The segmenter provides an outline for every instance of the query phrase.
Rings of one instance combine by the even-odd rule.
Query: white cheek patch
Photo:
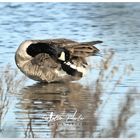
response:
[[[66,63],[65,61],[65,64],[69,65],[71,68],[76,69],[76,66],[72,64],[69,62]]]
[[[81,66],[82,67],[76,67],[77,71],[81,72],[81,74],[82,72],[84,76],[87,72],[86,68],[85,68]]]
[[[77,70],[77,71],[82,73],[84,76],[87,72],[87,71],[86,67],[80,66],[82,67],[77,67],[69,62],[66,63],[65,61],[65,65],[66,64],[72,68],[73,69]]]
[[[65,61],[65,53],[63,52],[61,52],[61,54],[59,58],[57,59],[64,61]]]

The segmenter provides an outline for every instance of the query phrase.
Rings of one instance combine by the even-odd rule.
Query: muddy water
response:
[[[9,101],[7,112],[1,122],[2,131],[0,133],[0,137],[36,137],[40,138],[51,137],[129,137],[139,137],[140,124],[139,119],[140,107],[139,100],[140,94],[139,96],[140,67],[139,63],[140,55],[139,43],[140,31],[140,20],[139,16],[140,10],[140,3],[56,3],[0,3],[0,62],[1,74],[3,71],[3,67],[8,63],[12,64],[12,68],[17,68],[14,61],[14,54],[17,48],[22,41],[28,39],[68,38],[79,41],[100,40],[104,41],[104,43],[96,46],[101,50],[102,56],[98,56],[93,58],[89,58],[91,68],[85,77],[79,81],[70,83],[39,84],[31,80],[28,80],[27,84],[21,87],[19,91],[16,94],[8,95]],[[115,54],[108,63],[109,68],[103,67],[99,64],[103,60],[106,53],[110,50]]]

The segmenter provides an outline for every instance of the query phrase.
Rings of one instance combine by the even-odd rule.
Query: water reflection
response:
[[[91,99],[94,98],[94,95],[88,87],[83,86],[78,83],[62,83],[42,84],[39,83],[23,88],[19,94],[18,98],[19,98],[18,102],[16,105],[16,111],[18,131],[19,129],[24,135],[24,137],[80,137],[92,137],[93,132],[96,132],[97,119],[95,113],[98,107],[99,106],[95,106],[96,102],[100,102],[97,100]],[[49,122],[51,113],[53,116],[51,120],[53,120]]]

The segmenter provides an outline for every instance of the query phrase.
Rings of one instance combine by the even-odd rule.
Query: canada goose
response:
[[[72,40],[66,39],[50,39],[46,40],[27,40],[21,43],[19,47],[16,52],[15,59],[17,67],[27,76],[32,79],[38,81],[46,82],[50,82],[68,80],[77,80],[81,78],[84,75],[88,65],[85,58],[89,56],[96,55],[99,51],[94,45],[100,43],[102,43],[102,41],[98,41],[84,42],[80,43]]]

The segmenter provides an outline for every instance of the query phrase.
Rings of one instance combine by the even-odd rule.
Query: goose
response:
[[[96,55],[99,51],[94,45],[100,43],[102,43],[102,41],[79,42],[68,39],[62,38],[57,39],[36,40],[26,40],[22,42],[16,51],[15,56],[15,61],[17,66],[20,70],[22,72],[28,77],[36,81],[45,82],[49,82],[47,83],[53,82],[73,80],[78,80],[84,76],[85,75],[88,68],[88,64],[86,60],[87,57]]]

